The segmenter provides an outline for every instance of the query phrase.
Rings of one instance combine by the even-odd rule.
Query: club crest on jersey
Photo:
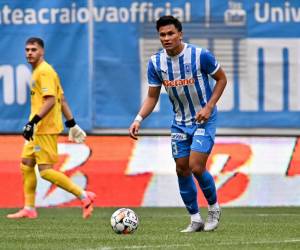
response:
[[[161,69],[161,72],[164,74],[168,74],[167,69]]]
[[[39,145],[35,145],[34,150],[36,152],[40,152],[41,151],[41,147]]]
[[[191,64],[184,64],[185,72],[185,73],[189,73],[187,74],[191,73]]]
[[[171,139],[174,140],[178,141],[182,141],[187,139],[187,135],[183,133],[171,133]]]

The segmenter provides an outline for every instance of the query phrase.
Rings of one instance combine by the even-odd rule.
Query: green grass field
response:
[[[0,248],[5,250],[14,249],[53,249],[57,250],[70,249],[75,250],[79,249],[88,250],[131,249],[245,249],[300,249],[300,207],[289,207],[277,208],[224,208],[219,228],[213,232],[201,232],[190,234],[185,234],[178,232],[189,223],[189,217],[184,208],[134,208],[140,219],[140,225],[137,231],[131,235],[118,235],[113,232],[110,226],[110,217],[115,208],[96,208],[93,217],[88,220],[82,220],[80,208],[53,208],[39,209],[39,218],[35,220],[10,220],[5,218],[6,213],[16,210],[8,209],[1,209],[0,230]],[[206,209],[201,209],[202,215],[206,217]]]

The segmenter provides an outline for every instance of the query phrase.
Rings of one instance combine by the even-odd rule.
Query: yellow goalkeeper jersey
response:
[[[63,94],[63,89],[62,89],[58,75],[51,65],[49,65],[45,60],[34,69],[32,73],[31,86],[31,108],[30,121],[36,113],[38,114],[44,102],[43,97],[46,96],[55,96],[55,104],[49,112],[42,119],[37,125],[35,129],[35,134],[59,134],[63,130],[62,113],[61,99]]]

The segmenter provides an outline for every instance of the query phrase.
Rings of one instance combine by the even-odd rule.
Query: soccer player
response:
[[[148,94],[129,130],[129,134],[133,139],[137,139],[138,132],[142,122],[153,110],[159,98],[161,87],[163,84],[167,92],[174,111],[174,117],[171,128],[171,142],[173,158],[175,159],[180,193],[183,201],[191,217],[191,222],[186,229],[182,230],[181,232],[211,231],[217,228],[220,219],[221,211],[217,198],[215,183],[213,177],[206,169],[206,162],[214,144],[216,125],[217,111],[216,104],[222,94],[227,82],[225,74],[213,54],[204,48],[200,48],[182,41],[182,25],[179,20],[171,16],[162,16],[156,21],[156,26],[163,49],[151,57],[148,63],[148,84],[149,82]],[[208,203],[208,216],[205,222],[201,218],[197,201],[197,191],[194,179],[196,179]],[[213,88],[209,82],[209,74],[216,82]]]
[[[93,192],[85,191],[80,187],[71,181],[71,179],[61,172],[54,170],[53,165],[58,161],[57,142],[58,136],[63,129],[62,113],[66,119],[65,125],[69,128],[69,139],[78,143],[82,143],[85,139],[86,135],[84,131],[76,124],[69,106],[64,97],[64,93],[58,76],[55,70],[44,59],[44,42],[41,38],[32,37],[27,40],[25,50],[28,63],[31,64],[33,70],[31,84],[31,112],[29,122],[23,127],[23,136],[26,140],[22,152],[21,170],[23,175],[23,182],[25,201],[25,205],[23,209],[13,214],[8,214],[6,218],[28,218],[32,219],[37,218],[38,214],[35,208],[35,193],[37,181],[34,168],[37,163],[39,171],[41,177],[46,180],[73,194],[81,200],[83,211],[83,218],[87,218],[92,214],[93,208],[93,202],[96,196]]]

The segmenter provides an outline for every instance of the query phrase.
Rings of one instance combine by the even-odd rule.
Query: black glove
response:
[[[23,136],[26,140],[30,141],[28,140],[33,140],[34,128],[35,124],[36,124],[42,119],[37,115],[35,115],[32,119],[31,121],[30,121],[24,126],[23,131]]]

